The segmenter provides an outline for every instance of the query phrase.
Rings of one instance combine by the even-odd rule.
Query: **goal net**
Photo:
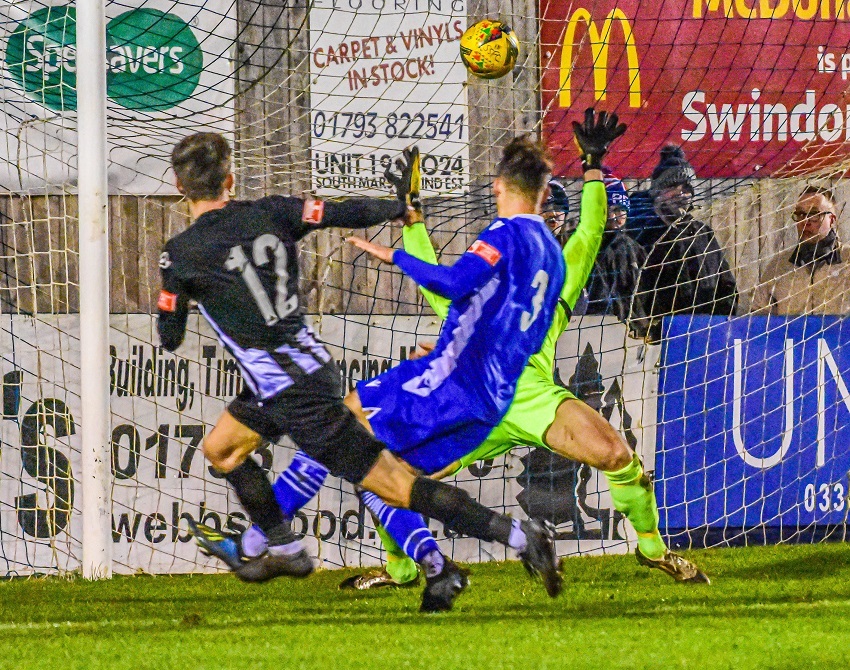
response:
[[[843,538],[847,511],[850,354],[843,348],[844,315],[850,308],[845,171],[850,123],[846,8],[842,0],[689,1],[676,6],[642,0],[502,3],[465,0],[360,0],[276,2],[253,0],[118,0],[106,2],[109,166],[110,334],[112,553],[116,572],[192,572],[219,568],[198,552],[187,531],[188,518],[230,531],[246,527],[246,514],[200,452],[201,441],[242,385],[237,365],[196,312],[190,315],[186,341],[175,355],[159,349],[155,318],[161,247],[191,222],[168,169],[169,150],[182,136],[202,130],[221,132],[233,143],[237,197],[389,195],[382,173],[395,155],[412,143],[421,147],[426,225],[443,264],[455,261],[496,214],[490,186],[502,145],[528,131],[546,139],[571,203],[562,235],[577,225],[582,181],[569,124],[590,106],[616,111],[630,127],[606,161],[630,190],[631,210],[623,231],[606,231],[597,278],[606,291],[589,290],[559,344],[554,378],[612,422],[654,475],[663,531],[675,546]],[[0,575],[76,571],[81,561],[80,352],[77,167],[76,99],[75,4],[59,0],[14,0],[0,6],[3,89],[0,122],[0,367],[3,400],[0,437]],[[417,342],[436,338],[441,323],[410,281],[343,244],[345,230],[308,235],[301,247],[302,306],[339,365],[341,394],[408,357]],[[562,556],[634,549],[634,532],[612,505],[604,476],[586,465],[520,444],[510,454],[463,469],[454,481],[495,510],[553,520]],[[332,479],[293,522],[325,567],[375,564],[383,556],[372,520],[347,483]],[[517,67],[501,80],[469,76],[459,59],[459,36],[480,18],[501,18],[522,43]],[[458,561],[505,558],[505,551],[430,524],[442,547]],[[286,439],[255,454],[271,478],[287,466],[296,448]],[[401,228],[391,224],[364,232],[372,239],[399,247]],[[641,251],[625,266],[617,252],[627,236]],[[662,148],[669,143],[683,149],[660,164]]]

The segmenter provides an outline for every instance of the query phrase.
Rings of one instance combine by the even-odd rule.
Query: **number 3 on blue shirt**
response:
[[[522,332],[526,332],[539,315],[542,306],[549,281],[549,274],[543,269],[537,271],[530,287],[538,289],[537,290],[531,302],[532,308],[532,312],[523,312],[521,316],[520,327]]]

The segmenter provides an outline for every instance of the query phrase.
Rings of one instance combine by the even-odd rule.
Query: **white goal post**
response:
[[[111,430],[109,387],[109,287],[106,74],[106,17],[104,0],[77,0],[78,25],[76,49],[78,108],[77,112],[78,134],[86,140],[78,144],[80,295],[80,321],[81,415],[82,497],[83,524],[82,535],[82,573],[86,579],[110,578],[112,574],[110,526],[112,504],[110,480],[111,451],[109,447]]]

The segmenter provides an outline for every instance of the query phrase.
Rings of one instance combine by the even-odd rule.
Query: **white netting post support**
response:
[[[111,542],[109,356],[109,309],[106,115],[106,25],[104,0],[77,0],[77,49],[76,53],[78,120],[79,257],[82,436],[82,571],[85,579],[111,578]]]

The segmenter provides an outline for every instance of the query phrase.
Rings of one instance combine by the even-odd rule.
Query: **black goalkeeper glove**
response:
[[[625,133],[627,126],[623,124],[618,124],[618,117],[616,113],[599,112],[597,117],[593,108],[589,108],[585,112],[584,123],[573,121],[574,138],[580,152],[583,170],[602,169],[602,160],[612,142]]]
[[[402,152],[402,156],[395,161],[395,168],[397,172],[393,171],[392,166],[387,169],[384,174],[385,179],[395,188],[397,198],[408,206],[418,211],[421,210],[420,191],[421,184],[420,155],[418,147],[415,146]]]

